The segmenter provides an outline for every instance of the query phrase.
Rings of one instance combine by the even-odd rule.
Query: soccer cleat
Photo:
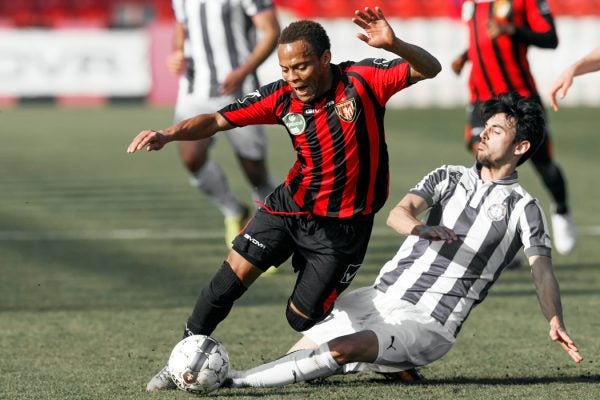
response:
[[[227,376],[223,382],[220,387],[223,388],[239,388],[248,386],[243,381],[242,376],[242,372],[230,368],[228,371]]]
[[[242,213],[238,216],[233,216],[225,217],[224,221],[225,231],[225,241],[227,246],[231,249],[232,242],[235,238],[241,231],[248,220],[250,215],[250,212],[247,206],[242,205]]]
[[[163,390],[167,390],[176,389],[176,385],[171,378],[170,374],[169,374],[167,366],[164,366],[148,383],[146,389],[147,392],[154,392]]]
[[[556,214],[556,213],[551,216],[554,246],[558,253],[562,255],[567,255],[574,249],[576,242],[576,230],[574,222],[570,213],[564,214]]]
[[[411,384],[424,381],[425,379],[421,373],[416,368],[412,368],[407,370],[395,372],[388,372],[384,373],[382,372],[378,372],[379,374],[384,376],[387,380],[399,382],[406,384]]]
[[[266,276],[270,276],[276,274],[278,272],[278,268],[274,266],[271,266],[261,275]]]

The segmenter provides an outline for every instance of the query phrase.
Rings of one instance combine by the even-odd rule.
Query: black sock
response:
[[[187,322],[184,332],[184,337],[197,334],[210,335],[221,321],[224,320],[229,313],[235,300],[242,296],[247,289],[236,275],[227,261],[225,261],[213,277],[207,286],[202,289],[192,313]]]

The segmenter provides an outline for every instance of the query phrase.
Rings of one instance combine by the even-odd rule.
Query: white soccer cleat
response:
[[[167,366],[164,366],[148,383],[146,389],[147,392],[154,392],[158,391],[176,389],[176,385],[171,378],[170,374],[169,374]]]
[[[552,224],[554,246],[558,253],[562,255],[567,255],[574,249],[576,242],[576,229],[571,213],[563,214],[558,214],[554,213],[551,218]]]

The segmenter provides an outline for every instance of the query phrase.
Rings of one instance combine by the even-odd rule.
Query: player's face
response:
[[[303,40],[298,41],[279,45],[278,50],[278,56],[283,78],[292,88],[297,98],[304,103],[312,102],[316,98],[322,95],[329,89],[331,84],[330,65],[331,54],[327,49],[320,57],[315,54],[311,46]]]
[[[507,118],[507,114],[499,113],[487,120],[485,127],[480,136],[480,141],[477,146],[477,152],[476,157],[478,162],[486,167],[493,168],[498,168],[517,160],[521,156],[515,150],[520,145],[513,142],[516,134],[516,125],[513,118]]]

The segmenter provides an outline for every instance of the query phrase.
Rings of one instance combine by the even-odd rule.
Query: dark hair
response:
[[[497,98],[486,101],[482,106],[481,113],[485,122],[494,115],[500,113],[504,113],[509,117],[514,119],[516,124],[516,134],[513,143],[517,143],[521,141],[526,140],[530,142],[530,147],[528,151],[522,155],[517,164],[520,165],[530,158],[538,149],[545,140],[545,122],[544,113],[541,104],[536,100],[531,98],[527,99],[514,92],[500,94]]]
[[[330,49],[330,40],[325,30],[320,24],[313,21],[305,20],[293,22],[283,29],[279,38],[278,44],[286,44],[302,40],[309,44],[312,48],[317,56],[320,57],[325,51]]]

